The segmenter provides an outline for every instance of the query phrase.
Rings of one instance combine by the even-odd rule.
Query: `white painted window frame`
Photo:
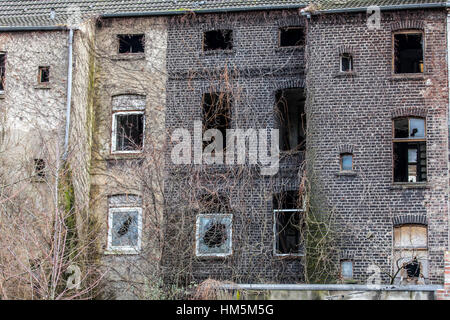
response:
[[[111,153],[114,154],[120,154],[139,153],[143,153],[144,148],[145,144],[146,119],[145,112],[145,111],[140,110],[142,111],[119,111],[113,112],[112,117],[111,143]],[[116,150],[117,135],[116,128],[117,116],[124,115],[130,115],[133,114],[142,114],[143,116],[143,130],[142,145],[142,149],[130,150]]]
[[[210,213],[208,214],[198,214],[196,220],[195,243],[195,253],[197,257],[226,257],[232,255],[233,251],[232,244],[233,215],[231,214]],[[228,239],[227,239],[229,247],[229,252],[225,253],[203,253],[199,252],[200,232],[200,218],[229,218],[231,222],[229,227],[228,234]]]
[[[274,237],[273,244],[273,252],[274,256],[281,257],[303,257],[305,253],[298,252],[300,253],[296,253],[282,254],[277,252],[277,222],[277,214],[279,213],[292,212],[297,212],[302,215],[305,211],[303,207],[302,209],[274,209],[273,212],[273,233]]]
[[[108,217],[108,236],[107,249],[105,254],[136,254],[140,253],[141,249],[142,229],[142,207],[115,207],[113,208],[109,208]],[[113,217],[114,213],[119,212],[128,212],[131,211],[138,211],[138,238],[136,246],[112,246],[112,235]]]

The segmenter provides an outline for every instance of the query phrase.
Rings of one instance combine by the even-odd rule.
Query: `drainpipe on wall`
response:
[[[64,153],[62,157],[63,160],[66,160],[68,155],[69,133],[70,126],[71,104],[72,86],[73,52],[73,30],[71,27],[69,30],[68,53],[68,63],[67,86],[67,94],[66,117],[65,135],[64,146]]]

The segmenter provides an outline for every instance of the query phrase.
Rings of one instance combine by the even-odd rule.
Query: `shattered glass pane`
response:
[[[129,210],[131,211],[119,211],[113,212],[112,225],[112,247],[136,247],[138,244],[138,220],[139,214],[137,210],[135,211]]]
[[[232,224],[231,216],[227,215],[201,215],[197,218],[198,238],[197,243],[198,247],[197,249],[199,254],[227,254],[231,253],[231,222]]]

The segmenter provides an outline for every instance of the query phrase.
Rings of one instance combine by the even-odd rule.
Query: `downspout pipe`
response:
[[[67,85],[67,89],[66,120],[65,130],[64,147],[64,152],[61,160],[66,160],[68,155],[69,136],[71,109],[72,84],[73,59],[73,33],[74,33],[72,28],[69,29],[68,52],[68,62]]]

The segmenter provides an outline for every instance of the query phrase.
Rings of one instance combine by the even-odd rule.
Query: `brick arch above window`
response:
[[[415,117],[426,118],[427,114],[427,109],[424,107],[402,107],[394,110],[391,112],[392,119],[404,117]]]
[[[341,252],[340,250],[339,256],[340,260],[353,260],[354,258],[354,253],[352,251],[348,250],[342,250]]]
[[[355,146],[351,144],[340,144],[337,146],[338,152],[339,154],[348,153],[352,154],[353,152],[354,154]]]
[[[305,23],[303,17],[295,16],[291,16],[287,17],[284,17],[284,18],[277,21],[276,23],[278,27],[285,27],[296,26],[303,27]]]
[[[391,31],[398,31],[414,29],[419,30],[423,30],[424,28],[424,26],[423,21],[417,20],[402,20],[404,21],[399,21],[391,24]]]
[[[339,55],[346,53],[349,54],[353,55],[355,54],[355,50],[353,46],[349,45],[341,45],[337,47],[337,51]]]
[[[401,215],[399,216],[393,217],[392,222],[394,227],[398,227],[399,226],[413,224],[427,226],[427,218],[426,216],[418,215]]]
[[[142,197],[138,195],[134,194],[114,194],[108,196],[108,203],[109,207],[125,207],[136,206],[138,207],[142,206]]]
[[[122,94],[113,95],[112,98],[112,107],[113,111],[120,110],[145,110],[146,106],[146,96],[142,94],[130,93],[124,93]]]
[[[290,79],[279,81],[276,82],[272,84],[271,89],[274,92],[282,89],[299,88],[305,88],[306,83],[305,79],[300,79],[294,78],[296,79]]]

